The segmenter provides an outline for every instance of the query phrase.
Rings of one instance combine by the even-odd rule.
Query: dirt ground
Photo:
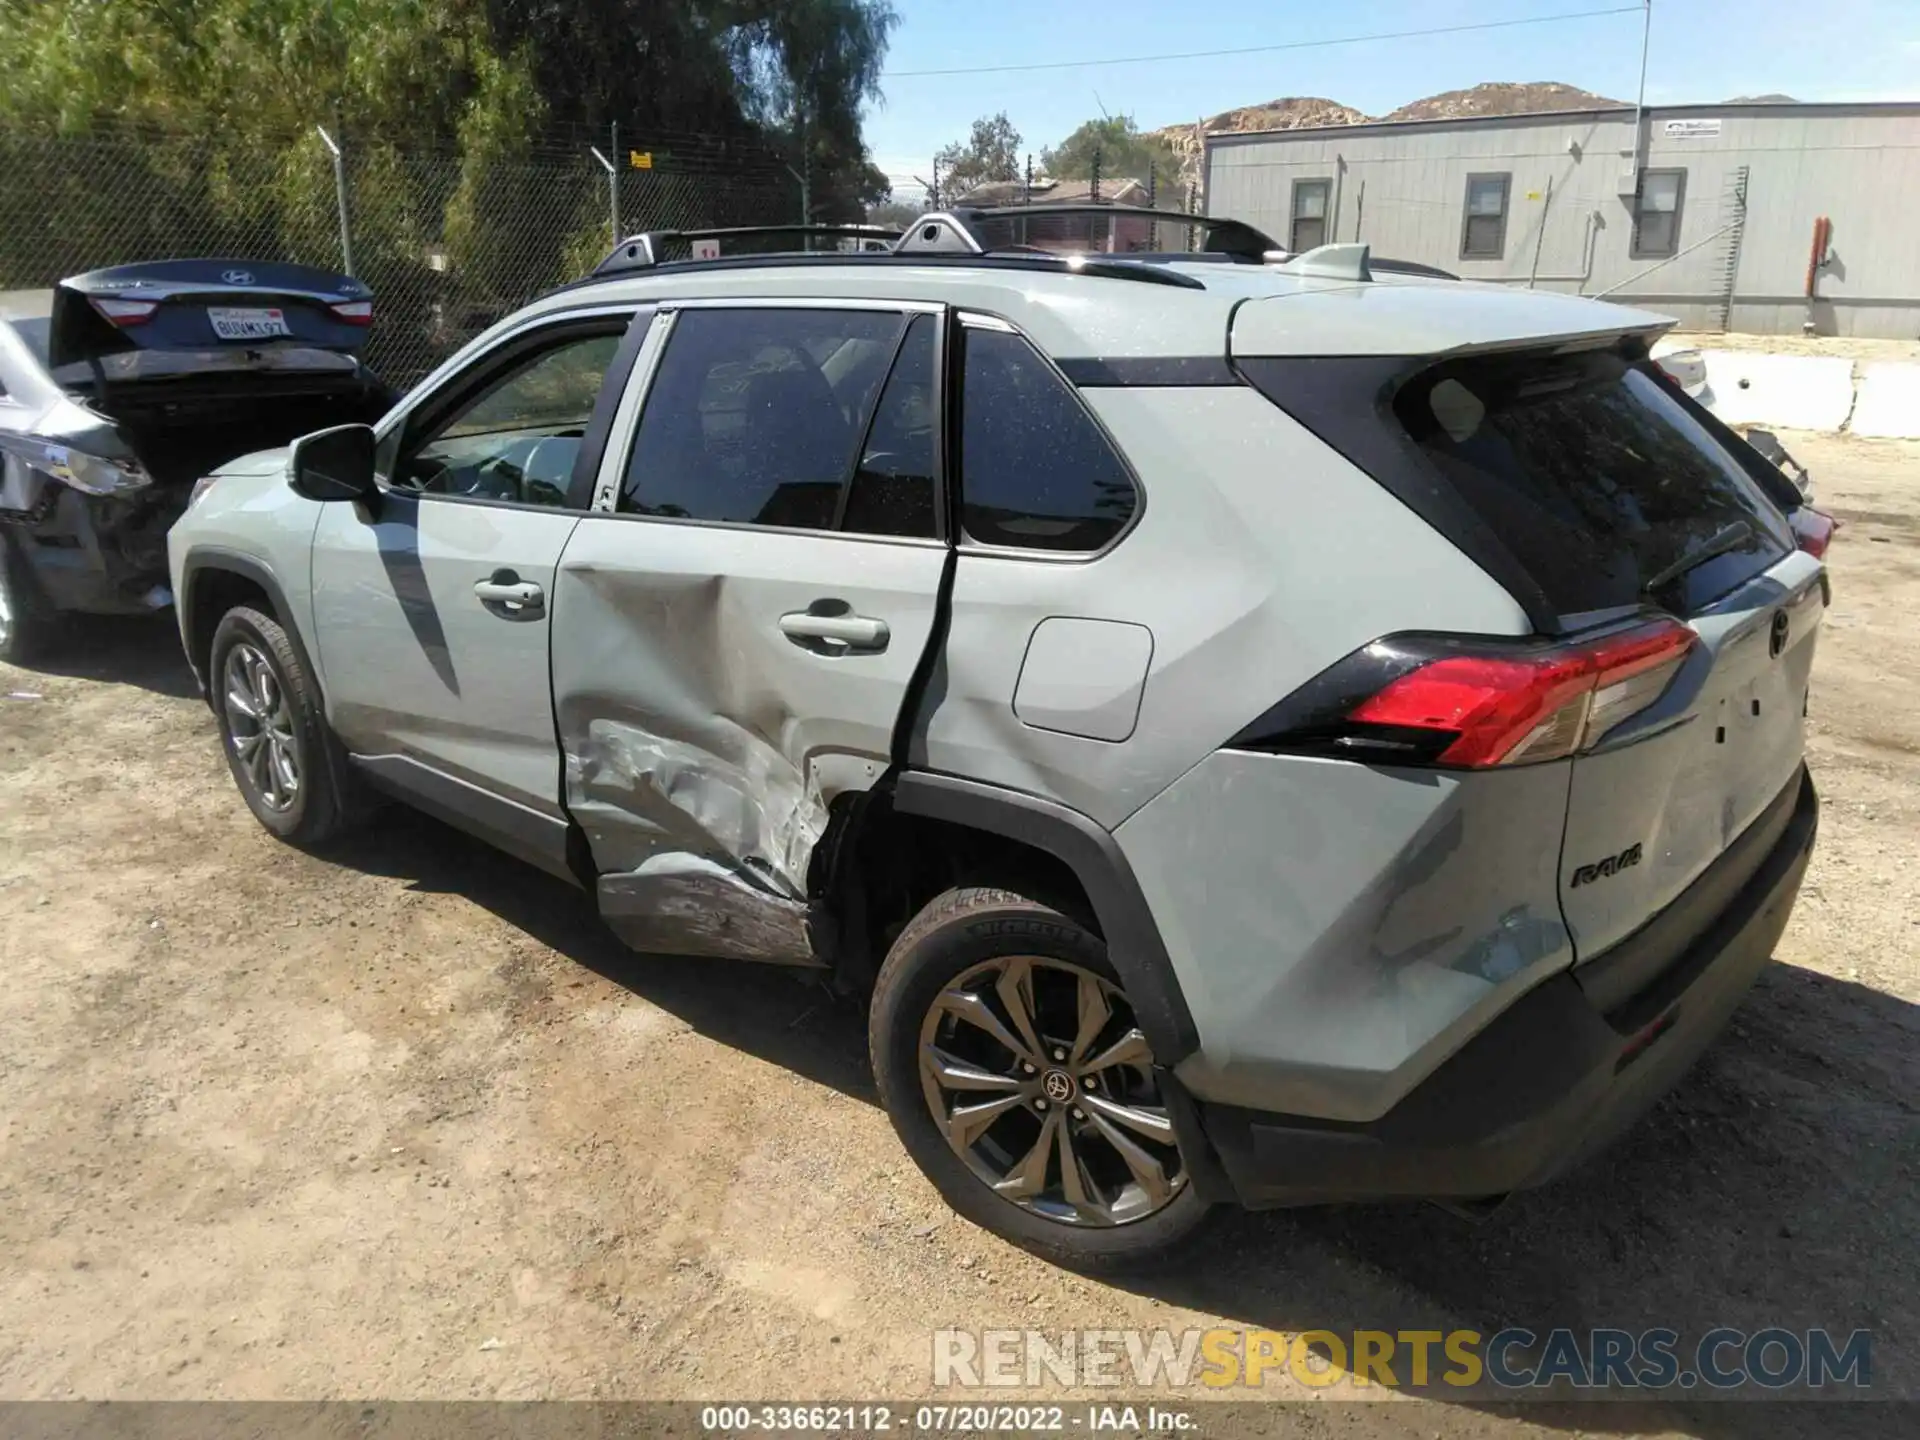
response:
[[[576,893],[433,822],[394,811],[336,856],[318,859],[270,840],[239,803],[167,626],[89,626],[82,661],[0,674],[0,1398],[914,1397],[928,1393],[934,1327],[1080,1328],[1226,1323],[1279,1329],[1711,1326],[1872,1329],[1876,1391],[1920,1392],[1920,1009],[1920,445],[1790,436],[1843,528],[1812,703],[1812,761],[1826,801],[1820,845],[1790,931],[1733,1027],[1679,1090],[1604,1158],[1476,1226],[1421,1205],[1226,1216],[1178,1273],[1115,1285],[1074,1277],[1010,1249],[951,1215],[905,1157],[873,1099],[859,1013],[788,974],[723,963],[635,957],[603,934]],[[1786,1408],[1755,1404],[1505,1412],[1421,1401],[1332,1407],[1288,1424],[1312,1434],[1787,1433]]]

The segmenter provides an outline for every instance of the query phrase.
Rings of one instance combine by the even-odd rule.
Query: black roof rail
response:
[[[740,242],[751,239],[793,237],[801,239],[863,240],[891,247],[899,241],[901,232],[885,227],[866,225],[780,224],[770,225],[646,231],[624,239],[591,273],[599,277],[675,262],[669,258],[669,248],[706,239]],[[817,253],[803,248],[795,253]]]
[[[1259,261],[1283,249],[1273,238],[1244,222],[1233,219],[1122,204],[1086,201],[1042,201],[1033,203],[957,208],[940,217],[964,227],[980,250],[994,249],[978,231],[978,222],[1066,216],[1122,216],[1200,228],[1203,232],[1199,252],[1226,254],[1245,260]],[[899,248],[913,246],[925,221],[910,226]]]
[[[1459,275],[1439,267],[1419,262],[1400,260],[1389,258],[1370,257],[1371,269],[1438,279],[1459,280]]]
[[[947,266],[1078,274],[1189,289],[1205,289],[1201,280],[1154,264],[1139,263],[1127,257],[1060,255],[1044,252],[945,253],[792,251],[768,254],[733,255],[707,259],[602,266],[590,274],[558,288],[560,292],[588,286],[619,275],[652,272],[674,275],[753,268],[859,266]]]

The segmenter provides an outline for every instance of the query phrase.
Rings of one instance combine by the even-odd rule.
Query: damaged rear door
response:
[[[556,575],[553,677],[568,810],[589,838],[603,917],[635,949],[808,963],[814,956],[806,929],[810,863],[836,798],[870,788],[890,766],[897,723],[931,639],[948,552],[940,497],[942,316],[939,307],[835,301],[663,305],[617,418],[598,482],[592,509],[570,536]]]

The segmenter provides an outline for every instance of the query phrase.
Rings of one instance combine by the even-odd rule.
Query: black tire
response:
[[[0,663],[26,664],[55,650],[64,630],[63,616],[52,606],[13,538],[0,532]]]
[[[237,787],[258,821],[278,838],[303,847],[321,846],[344,832],[358,815],[344,752],[325,718],[317,687],[283,628],[274,618],[248,606],[229,610],[216,628],[209,654],[208,684],[226,758]],[[293,755],[298,783],[287,788],[283,771],[274,771],[269,783],[281,787],[278,796],[261,783],[259,768],[243,758],[243,737],[264,730],[239,709],[240,697],[256,703],[256,695],[234,696],[228,670],[237,650],[242,652],[242,669],[253,656],[265,662],[274,690],[284,698],[286,724],[274,732],[288,737],[281,749]]]
[[[870,1051],[880,1098],[905,1148],[954,1210],[985,1229],[1057,1263],[1085,1271],[1136,1268],[1161,1263],[1175,1255],[1205,1217],[1208,1207],[1183,1167],[1174,1196],[1157,1209],[1117,1224],[1089,1225],[1055,1219],[997,1193],[949,1141],[941,1121],[936,1120],[920,1069],[922,1032],[937,999],[954,982],[985,963],[1013,956],[1060,962],[1101,978],[1124,1004],[1124,993],[1100,937],[1056,908],[1026,896],[995,888],[965,887],[947,891],[927,904],[895,940],[877,978],[870,1012]],[[1055,1151],[1048,1178],[1060,1177],[1063,1163]],[[1078,1091],[1074,1091],[1073,1117],[1082,1121]],[[1035,1123],[1023,1107],[1027,1101],[1018,1112],[1022,1123]],[[1064,1129],[1069,1123],[1064,1113],[1055,1119]]]

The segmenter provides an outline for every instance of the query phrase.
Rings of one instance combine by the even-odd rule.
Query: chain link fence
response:
[[[365,359],[391,384],[404,388],[501,315],[592,268],[622,235],[646,229],[789,223],[800,220],[799,184],[777,157],[748,145],[699,136],[598,137],[566,133],[498,156],[411,146],[405,141],[313,129],[273,141],[125,128],[68,136],[0,132],[0,173],[8,176],[7,203],[0,207],[0,291],[42,288],[91,269],[152,259],[196,257],[291,261],[355,273],[377,297]]]

